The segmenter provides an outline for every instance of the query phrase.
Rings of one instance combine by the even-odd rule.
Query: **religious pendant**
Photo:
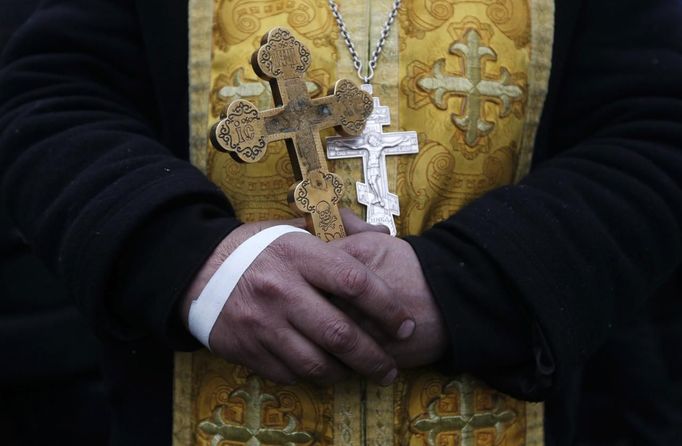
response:
[[[381,106],[377,97],[373,97],[374,108],[361,135],[352,137],[331,137],[326,139],[327,149],[327,158],[332,159],[362,157],[364,182],[356,182],[356,187],[358,202],[367,206],[366,221],[371,224],[381,224],[388,227],[391,235],[395,236],[397,232],[394,217],[400,215],[399,202],[398,196],[388,191],[388,180],[385,157],[389,155],[414,154],[419,151],[417,133],[413,131],[384,133],[382,127],[390,124],[390,109],[386,106]],[[373,87],[369,84],[362,84],[361,89],[371,95]]]
[[[290,207],[304,213],[309,230],[323,240],[328,241],[344,237],[345,233],[338,207],[343,191],[343,183],[340,178],[328,170],[320,135],[322,129],[333,127],[340,133],[346,135],[359,135],[372,111],[371,95],[361,90],[348,80],[339,80],[335,85],[333,95],[312,99],[309,94],[304,76],[311,63],[311,52],[285,28],[275,28],[264,36],[261,48],[254,53],[252,60],[253,68],[260,77],[269,81],[276,103],[274,109],[260,111],[250,102],[240,99],[231,103],[221,115],[221,120],[213,126],[210,135],[211,141],[216,149],[229,153],[239,162],[256,162],[264,156],[268,143],[284,139],[290,154],[295,177],[299,182],[291,187],[288,194]]]

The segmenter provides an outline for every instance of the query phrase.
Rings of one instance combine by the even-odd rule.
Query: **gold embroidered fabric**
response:
[[[403,0],[397,25],[385,45],[374,80],[374,92],[391,110],[391,130],[417,130],[420,144],[419,154],[386,158],[390,189],[399,194],[401,214],[397,221],[399,235],[418,234],[454,213],[466,203],[495,188],[517,181],[528,170],[532,154],[532,144],[546,93],[551,57],[554,6],[552,0]],[[394,385],[384,388],[355,379],[327,389],[302,384],[281,388],[204,352],[176,355],[174,445],[463,445],[542,445],[542,406],[518,401],[495,391],[468,376],[446,377],[430,369],[403,371]],[[269,86],[252,72],[249,61],[263,34],[275,26],[287,26],[313,53],[306,87],[312,96],[324,93],[338,78],[357,80],[354,68],[325,0],[190,0],[189,5],[190,35],[190,112],[192,161],[222,188],[244,222],[294,217],[286,201],[288,186],[295,181],[285,145],[272,143],[261,163],[240,164],[210,148],[205,134],[224,106],[237,98],[252,101],[260,110],[273,106]],[[374,47],[391,2],[344,0],[338,2],[360,55]],[[346,195],[341,204],[362,215],[364,208],[356,203],[354,182],[363,180],[359,158],[329,162],[331,168],[346,182]]]

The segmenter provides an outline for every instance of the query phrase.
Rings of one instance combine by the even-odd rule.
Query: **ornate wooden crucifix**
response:
[[[304,75],[310,65],[310,51],[285,28],[275,28],[263,37],[262,46],[253,54],[252,65],[258,76],[269,81],[277,108],[261,111],[248,101],[238,100],[231,103],[221,115],[221,120],[212,127],[210,138],[216,149],[230,153],[236,160],[244,162],[257,162],[264,154],[268,143],[284,139],[290,155],[295,176],[299,183],[292,186],[289,191],[289,203],[293,208],[304,212],[309,230],[325,241],[346,236],[337,204],[343,194],[343,184],[340,178],[328,170],[319,131],[334,126],[339,133],[346,135],[357,135],[361,133],[373,107],[371,96],[346,79],[337,82],[331,95],[311,100],[308,93]]]
[[[367,212],[366,221],[372,224],[383,224],[389,228],[391,236],[397,233],[393,215],[400,215],[398,196],[388,191],[388,181],[385,157],[389,155],[410,154],[418,152],[418,137],[415,131],[384,133],[382,127],[390,124],[390,112],[388,107],[380,106],[379,99],[374,97],[374,109],[368,120],[365,130],[360,136],[352,137],[332,137],[327,139],[327,154],[329,159],[363,157],[363,170],[365,182],[356,182],[358,202],[367,206]],[[372,86],[366,83],[361,89],[372,95]]]

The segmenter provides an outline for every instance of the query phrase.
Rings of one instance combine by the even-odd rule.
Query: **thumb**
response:
[[[358,217],[348,208],[341,208],[340,211],[344,226],[348,235],[351,235],[363,232],[378,232],[388,234],[390,233],[388,227],[381,225],[373,225],[364,221]]]

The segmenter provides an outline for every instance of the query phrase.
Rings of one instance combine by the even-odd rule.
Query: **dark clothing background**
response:
[[[39,3],[39,0],[0,0],[0,6],[2,6],[2,14],[0,14],[0,52],[16,29],[18,27],[23,24],[30,15],[36,8]]]
[[[17,229],[13,228],[4,208],[0,206],[0,348],[3,358],[0,368],[0,443],[6,446],[45,444],[45,438],[33,433],[49,431],[50,443],[57,445],[89,444],[94,446],[106,444],[110,421],[105,389],[100,370],[98,343],[62,284],[34,254]],[[37,6],[38,0],[0,0],[0,53],[18,26],[24,23]]]
[[[533,172],[519,184],[493,191],[419,237],[409,237],[446,319],[452,340],[448,368],[477,374],[499,389],[522,398],[547,400],[547,438],[550,445],[682,444],[682,288],[679,271],[682,249],[682,3],[675,1],[558,0],[551,87],[537,137]],[[3,58],[0,78],[0,161],[3,171],[1,198],[22,235],[59,276],[105,342],[105,364],[114,395],[114,444],[170,444],[171,351],[198,345],[181,327],[175,309],[177,299],[217,243],[238,224],[222,193],[187,162],[187,4],[181,0],[50,0],[14,38]]]

